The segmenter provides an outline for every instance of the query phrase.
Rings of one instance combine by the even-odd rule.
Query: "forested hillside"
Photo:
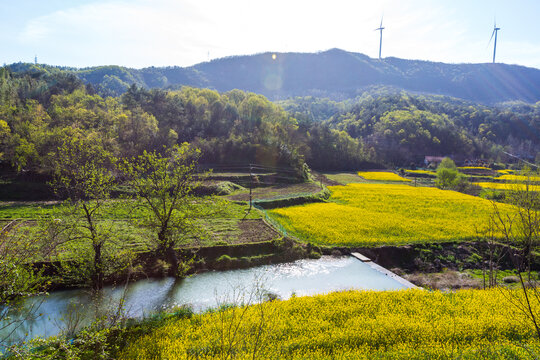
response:
[[[56,148],[67,138],[75,136],[91,139],[118,158],[134,156],[146,150],[159,150],[177,143],[189,142],[203,150],[202,162],[209,164],[257,163],[302,169],[305,162],[314,169],[337,170],[384,166],[405,166],[422,163],[425,155],[452,155],[455,159],[482,158],[493,161],[502,160],[505,150],[534,161],[539,149],[540,105],[515,102],[495,107],[489,107],[447,97],[417,95],[381,88],[375,92],[341,102],[313,97],[293,98],[273,104],[262,95],[235,90],[220,93],[214,90],[185,87],[178,90],[145,89],[132,84],[122,96],[104,97],[91,85],[86,84],[71,72],[58,69],[35,69],[29,72],[13,72],[4,67],[0,72],[0,161],[20,171],[47,172]]]
[[[209,88],[222,92],[237,89],[258,93],[274,100],[297,96],[327,97],[338,100],[356,97],[374,86],[389,86],[409,91],[445,95],[488,104],[517,100],[534,103],[540,100],[540,70],[516,65],[498,64],[450,64],[393,58],[374,59],[362,54],[333,49],[324,52],[314,53],[276,53],[275,60],[272,53],[222,58],[184,68],[173,67],[133,69],[116,66],[104,66],[81,69],[67,69],[86,83],[92,84],[101,95],[119,96],[133,84],[146,88],[178,89],[182,86]],[[23,72],[36,67],[31,64],[11,64],[10,69],[16,72]]]
[[[492,107],[477,104],[449,97],[435,96],[424,96],[380,88],[376,92],[368,93],[355,99],[338,102],[310,97],[294,98],[278,102],[299,121],[310,122],[322,122],[330,128],[345,132],[352,137],[363,142],[367,148],[372,148],[378,159],[385,162],[404,165],[407,161],[421,162],[425,155],[449,155],[462,160],[469,157],[505,158],[504,151],[533,160],[540,149],[540,103],[530,104],[519,102],[511,102]]]
[[[137,155],[146,150],[161,150],[176,143],[189,142],[201,149],[203,153],[202,162],[210,164],[257,163],[275,166],[286,166],[302,170],[304,162],[315,168],[361,168],[369,158],[361,143],[346,134],[319,123],[300,123],[279,106],[269,101],[263,96],[238,90],[221,93],[211,90],[186,87],[176,91],[148,90],[132,86],[121,97],[102,97],[71,73],[58,70],[14,74],[5,68],[0,70],[0,161],[6,166],[12,166],[19,171],[46,172],[58,146],[66,139],[76,137],[90,139],[106,151],[119,158]]]

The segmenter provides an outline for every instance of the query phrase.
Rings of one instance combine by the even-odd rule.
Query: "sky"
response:
[[[496,61],[540,68],[540,0],[325,0],[50,0],[0,0],[0,63],[33,62],[36,55],[39,63],[78,67],[105,65],[117,65],[139,68],[151,66],[188,66],[213,59],[234,55],[246,55],[264,52],[314,52],[337,48],[377,57],[379,49],[379,32],[375,31],[383,17],[383,39],[382,56],[456,63],[476,63],[491,62],[493,54],[493,41],[489,43],[495,20],[499,28]]]

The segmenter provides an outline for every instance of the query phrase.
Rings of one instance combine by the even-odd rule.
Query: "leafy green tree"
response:
[[[0,119],[0,160],[2,160],[3,156],[4,147],[7,142],[8,136],[10,135],[11,131],[6,121]]]
[[[111,190],[114,184],[114,177],[111,170],[114,160],[99,144],[97,140],[74,136],[66,138],[54,156],[54,179],[52,183],[56,193],[61,197],[66,199],[61,219],[66,237],[66,242],[81,244],[83,248],[89,245],[92,254],[90,261],[90,278],[93,289],[99,289],[103,287],[105,271],[104,259],[106,245],[113,239],[112,229],[102,221],[105,211],[105,205],[110,196]],[[79,246],[79,255],[84,256],[81,250]]]
[[[175,248],[186,240],[187,236],[199,230],[196,219],[201,216],[204,208],[200,203],[201,199],[194,199],[193,192],[200,184],[201,177],[196,171],[199,158],[201,154],[200,150],[191,146],[187,142],[180,145],[176,145],[170,149],[163,155],[157,152],[150,152],[144,151],[142,155],[119,163],[119,169],[126,178],[127,183],[136,196],[139,207],[143,209],[147,215],[142,224],[154,231],[156,238],[157,252],[169,262],[171,275],[182,275],[179,271],[180,264]]]
[[[435,184],[441,189],[451,189],[455,188],[460,184],[467,181],[465,176],[459,172],[453,160],[449,158],[445,157],[441,162],[437,168]]]
[[[138,108],[131,111],[127,111],[118,116],[117,120],[118,128],[118,139],[121,145],[122,153],[125,157],[131,157],[141,154],[143,150],[147,150],[151,149],[158,132],[158,123],[154,116],[147,113]]]

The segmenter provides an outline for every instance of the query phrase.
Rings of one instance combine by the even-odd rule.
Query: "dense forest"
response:
[[[85,83],[71,72],[55,68],[51,70],[36,67],[27,72],[12,72],[7,66],[0,70],[0,162],[21,172],[47,173],[56,150],[65,139],[75,137],[90,139],[114,156],[120,158],[135,156],[146,150],[162,150],[177,143],[190,142],[202,150],[202,162],[208,164],[239,164],[256,163],[302,169],[305,162],[314,169],[339,170],[384,166],[405,166],[422,163],[425,155],[452,155],[455,159],[484,158],[494,161],[504,160],[504,150],[533,160],[539,151],[540,105],[515,102],[495,107],[489,107],[447,97],[416,95],[384,88],[342,102],[312,97],[294,98],[275,103],[258,94],[236,90],[220,93],[214,90],[185,87],[178,90],[146,89],[133,84],[120,96],[112,97],[99,93],[94,86]]]
[[[68,138],[77,137],[90,139],[118,158],[135,156],[146,150],[161,150],[177,143],[190,142],[203,151],[202,163],[210,164],[257,163],[275,166],[286,166],[301,170],[305,161],[314,168],[358,168],[369,160],[361,142],[342,132],[320,123],[299,124],[297,120],[279,106],[260,95],[234,90],[221,94],[213,90],[185,87],[177,91],[146,90],[133,85],[120,97],[101,97],[91,85],[86,85],[71,73],[62,71],[47,72],[13,73],[4,67],[0,72],[0,160],[21,172],[49,172],[51,157],[55,157],[55,150]]]
[[[381,85],[411,92],[445,95],[487,104],[493,104],[509,101],[523,101],[534,103],[540,100],[540,70],[516,65],[498,64],[451,64],[394,58],[374,59],[362,54],[335,49],[317,53],[268,53],[246,56],[236,56],[214,60],[187,67],[152,67],[137,69],[114,66],[101,66],[81,69],[71,68],[60,68],[74,74],[86,83],[92,84],[101,96],[120,96],[133,84],[146,89],[156,88],[176,90],[184,86],[213,89],[222,92],[238,89],[264,95],[271,100],[283,100],[290,97],[305,96],[326,97],[340,101],[358,96]],[[18,64],[8,65],[13,72],[37,71],[35,64]],[[50,71],[54,71],[55,67],[38,65]]]
[[[485,158],[493,160],[508,160],[505,151],[533,161],[540,149],[540,102],[533,104],[518,102],[510,102],[491,107],[448,97],[428,95],[416,95],[400,91],[379,88],[376,92],[367,93],[359,97],[341,102],[310,97],[295,98],[278,102],[296,118],[304,122],[321,122],[333,129],[344,131],[353,138],[358,139],[367,148],[373,149],[376,159],[384,163],[405,164],[409,161],[421,162],[425,155],[448,155],[458,160],[469,158]]]

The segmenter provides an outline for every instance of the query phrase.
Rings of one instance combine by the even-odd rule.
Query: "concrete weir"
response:
[[[384,274],[384,275],[388,276],[401,284],[407,288],[422,289],[422,288],[415,285],[410,282],[387,269],[375,263],[369,258],[357,252],[353,252],[350,254],[354,257],[370,266],[371,268]]]

